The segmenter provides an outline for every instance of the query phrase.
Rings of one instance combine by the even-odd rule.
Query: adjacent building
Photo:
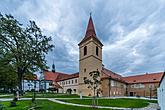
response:
[[[48,71],[44,71],[44,74],[45,80],[52,80],[54,88],[56,88],[58,92],[63,93],[67,93],[82,94],[86,96],[92,96],[93,92],[84,84],[84,77],[90,78],[89,73],[93,71],[99,71],[102,75],[99,77],[102,82],[101,86],[100,87],[102,91],[100,95],[108,97],[113,96],[133,96],[156,97],[156,90],[158,86],[163,75],[163,73],[162,72],[149,74],[151,73],[146,73],[142,75],[124,77],[104,67],[102,63],[102,51],[103,45],[97,36],[95,30],[93,22],[92,17],[90,16],[86,32],[84,37],[80,42],[78,45],[79,47],[79,72],[73,74],[61,73],[53,71],[52,72]]]
[[[165,71],[164,74],[160,82],[159,87],[157,91],[158,91],[158,103],[160,107],[161,110],[165,110]]]

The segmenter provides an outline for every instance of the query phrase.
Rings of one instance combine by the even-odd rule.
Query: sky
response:
[[[53,51],[46,55],[47,64],[50,68],[54,61],[56,67],[56,71],[67,73],[74,73],[79,71],[79,49],[78,44],[83,38],[85,34],[86,29],[89,18],[90,12],[92,12],[92,16],[97,36],[104,45],[103,48],[103,63],[105,67],[111,70],[124,76],[146,73],[165,71],[165,67],[165,4],[165,0],[100,0],[0,0],[0,12],[3,14],[11,14],[17,19],[25,26],[28,24],[29,20],[34,20],[41,29],[44,35],[52,36],[52,44],[56,45]]]

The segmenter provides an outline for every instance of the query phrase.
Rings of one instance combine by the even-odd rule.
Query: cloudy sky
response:
[[[37,24],[42,30],[44,34],[48,36],[52,36],[53,40],[51,43],[55,44],[55,49],[47,55],[46,59],[47,59],[48,66],[52,67],[51,66],[54,60],[56,67],[56,71],[71,73],[77,72],[79,67],[78,61],[79,59],[79,49],[77,45],[84,36],[89,17],[89,13],[92,12],[92,15],[96,31],[98,37],[104,45],[103,50],[103,63],[105,67],[113,71],[122,75],[131,75],[141,73],[163,71],[165,70],[165,0],[105,0],[107,1],[99,0],[0,0],[0,12],[3,14],[11,14],[22,23],[26,26],[29,20],[34,20]]]

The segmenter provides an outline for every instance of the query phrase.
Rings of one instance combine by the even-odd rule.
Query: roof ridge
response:
[[[164,72],[153,72],[155,73],[151,73],[143,74],[145,73],[136,75],[126,76],[122,78],[133,77],[140,76],[151,75],[158,74],[162,74]]]
[[[103,67],[103,69],[104,69],[111,72],[116,75],[123,77],[123,76],[110,70],[106,68]]]

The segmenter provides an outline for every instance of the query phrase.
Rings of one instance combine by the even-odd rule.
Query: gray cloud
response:
[[[12,6],[10,0],[6,0],[5,2],[0,1],[0,10],[4,13],[11,13],[22,22],[26,25],[29,19],[34,20],[41,28],[45,35],[52,36],[55,47],[54,51],[49,53],[46,58],[49,66],[51,67],[54,59],[57,71],[65,72],[70,73],[77,72],[79,64],[78,65],[79,55],[78,44],[83,37],[84,36],[90,12],[92,11],[92,14],[97,34],[99,38],[104,44],[103,51],[103,62],[106,67],[116,72],[124,75],[128,75],[148,72],[163,71],[165,67],[165,42],[164,44],[165,38],[165,16],[163,13],[165,9],[165,4],[164,0],[152,0],[154,1],[142,0],[135,1],[129,0],[111,0],[104,2],[98,0],[94,1],[90,0],[84,1],[86,0],[70,0],[69,2],[65,0],[48,0],[50,1],[44,0],[40,1],[40,0],[33,1],[33,0],[24,1],[14,0],[12,2]]]

